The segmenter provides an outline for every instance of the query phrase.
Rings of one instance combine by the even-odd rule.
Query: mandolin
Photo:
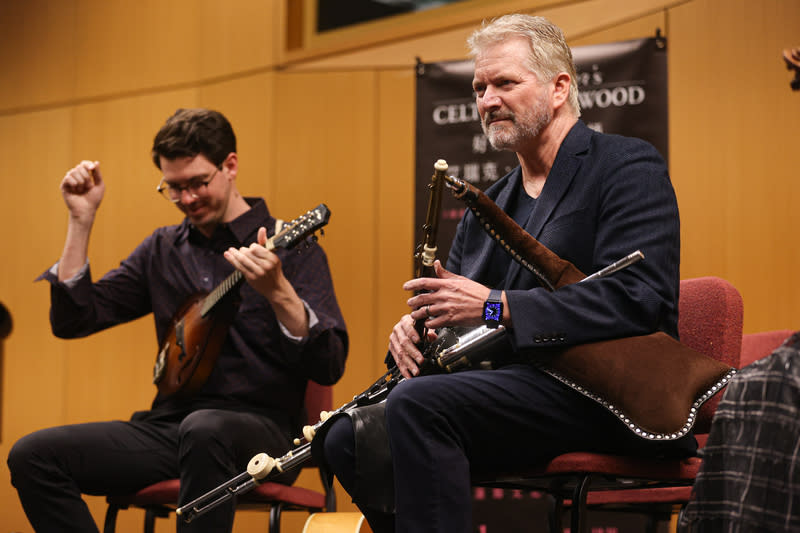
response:
[[[235,315],[238,304],[238,290],[245,276],[237,269],[224,280],[212,292],[198,294],[188,299],[175,314],[165,340],[158,353],[154,367],[153,381],[162,397],[175,395],[189,396],[201,388],[210,374]],[[328,223],[331,212],[325,204],[321,204],[312,210],[286,224],[266,242],[265,247],[270,250],[278,248],[291,249]]]

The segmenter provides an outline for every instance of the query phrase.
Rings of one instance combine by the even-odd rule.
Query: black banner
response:
[[[472,90],[473,66],[471,60],[434,63],[419,63],[417,67],[415,243],[422,242],[422,230],[428,202],[428,187],[436,159],[445,159],[449,165],[448,174],[462,178],[483,190],[503,176],[518,164],[515,153],[493,150],[483,133]],[[666,40],[658,37],[573,48],[581,108],[581,119],[590,127],[598,131],[642,138],[654,145],[667,160],[668,155],[667,76]],[[464,205],[445,193],[442,204],[442,215],[438,235],[438,258],[445,263],[456,226],[464,211]]]

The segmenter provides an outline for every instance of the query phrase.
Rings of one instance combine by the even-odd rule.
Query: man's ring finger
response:
[[[428,318],[432,317],[432,315],[430,311],[430,304],[429,304],[425,306],[426,312]]]

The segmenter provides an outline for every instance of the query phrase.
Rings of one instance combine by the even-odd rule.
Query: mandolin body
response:
[[[153,380],[161,397],[176,395],[187,397],[200,390],[212,371],[238,308],[240,300],[238,288],[244,281],[243,273],[235,271],[209,294],[199,293],[188,299],[178,311],[173,319],[168,333],[159,350],[154,367]],[[324,203],[320,205],[281,227],[264,245],[269,250],[280,248],[291,249],[328,223],[331,212]]]
[[[175,315],[166,338],[159,351],[154,368],[154,382],[161,396],[177,395],[188,396],[198,391],[206,381],[214,366],[236,312],[236,306],[233,302],[217,306],[204,316],[202,312],[206,298],[206,294],[198,294],[188,300]]]

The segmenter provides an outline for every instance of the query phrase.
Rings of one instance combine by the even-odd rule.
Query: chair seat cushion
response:
[[[691,494],[692,486],[680,486],[678,487],[665,487],[624,490],[592,491],[587,496],[587,505],[613,505],[652,504],[683,504],[689,501]]]
[[[473,473],[473,483],[477,485],[527,488],[552,491],[554,479],[568,479],[576,480],[586,473],[599,473],[590,486],[594,489],[620,487],[619,479],[629,480],[628,486],[632,489],[636,487],[642,487],[655,480],[663,484],[672,484],[691,485],[700,468],[702,461],[698,456],[680,459],[658,459],[639,457],[629,457],[587,452],[572,452],[560,455],[548,462],[532,468],[505,473]]]
[[[548,463],[542,473],[546,475],[553,474],[589,472],[600,472],[618,477],[627,478],[670,480],[677,481],[681,480],[690,481],[694,479],[703,461],[697,457],[691,457],[680,459],[659,459],[621,456],[584,452],[574,452],[560,455]]]
[[[108,503],[124,508],[131,505],[136,506],[162,505],[175,507],[177,503],[180,485],[179,479],[170,479],[150,485],[134,493],[119,495],[109,495],[107,499]]]
[[[271,482],[265,482],[244,495],[239,499],[240,503],[269,503],[277,501],[283,502],[287,504],[321,509],[325,507],[325,499],[324,494],[306,488],[290,486]]]

